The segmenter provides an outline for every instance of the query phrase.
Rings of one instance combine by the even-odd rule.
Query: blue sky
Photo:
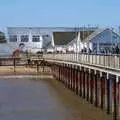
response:
[[[26,26],[34,27],[39,26],[37,27],[44,26],[42,27],[57,26],[64,26],[68,27],[73,26],[82,26],[90,24],[91,25],[113,26],[115,26],[120,25],[120,0],[0,0],[0,16],[1,14],[0,21],[0,29],[3,29],[7,27],[16,26]]]

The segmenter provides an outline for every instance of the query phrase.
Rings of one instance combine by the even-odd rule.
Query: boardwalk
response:
[[[109,117],[114,120],[119,120],[120,116],[120,73],[120,57],[118,56],[104,56],[100,55],[94,56],[96,55],[70,54],[43,54],[43,57],[40,58],[36,56],[30,58],[32,62],[29,65],[27,62],[27,58],[11,58],[9,62],[9,59],[4,57],[4,61],[1,60],[1,65],[6,66],[8,71],[13,71],[7,73],[12,74],[12,73],[19,74],[40,74],[40,72],[50,72],[56,79],[57,80],[65,86],[65,90],[72,90],[72,92],[82,99],[81,106],[83,102],[84,104],[80,107],[83,108],[83,115],[87,110],[89,107],[89,111],[93,111],[87,113],[91,113],[84,117],[86,118],[84,119],[96,119],[95,115],[99,116],[100,119],[104,119],[103,115],[107,120]],[[4,67],[1,66],[1,72]],[[12,65],[8,67],[10,63]],[[114,62],[111,61],[114,60]],[[47,68],[46,70],[44,69]],[[24,73],[23,71],[24,68]]]

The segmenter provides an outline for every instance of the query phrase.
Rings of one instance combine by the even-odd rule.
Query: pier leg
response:
[[[89,101],[89,69],[87,69],[86,72],[86,77],[87,89],[87,101]]]
[[[72,76],[73,74],[72,79],[72,85],[73,83],[72,87],[73,93],[75,90],[75,65],[74,68],[72,70]]]
[[[60,65],[58,65],[58,73],[59,71],[58,75],[58,79],[60,82]]]
[[[70,72],[70,65],[68,63],[68,87],[70,90],[70,77],[71,79]]]
[[[84,67],[81,67],[81,93],[83,98],[83,91],[84,85],[83,86],[84,83],[84,79],[83,81],[84,77],[83,73],[84,75],[83,71],[84,73]]]
[[[67,64],[67,88],[69,88],[69,75],[70,77],[69,70],[69,64]]]
[[[79,78],[80,86],[80,96],[82,96],[82,70],[80,69],[79,73],[79,77],[80,79]]]
[[[110,114],[110,80],[108,74],[107,77],[107,114]]]
[[[76,93],[77,95],[79,91],[78,88],[78,73],[79,67],[77,65],[76,76]]]
[[[104,83],[103,79],[104,80],[103,76],[101,76],[101,109],[103,109],[103,100],[104,102],[103,98],[104,100],[103,96],[103,92],[105,92],[103,90],[103,85],[104,87],[103,83],[104,85],[103,81]],[[101,74],[102,74],[102,73],[101,72]]]
[[[116,76],[114,76],[113,81],[113,88],[114,92],[113,90],[114,103],[114,109],[113,116],[113,120],[117,120],[117,93],[116,88],[117,90],[116,80]]]
[[[93,104],[93,73],[91,69],[90,72],[90,103]]]
[[[118,77],[118,117],[120,120],[120,77]]]
[[[95,105],[97,108],[98,104],[98,73],[97,70],[94,77],[95,83]]]
[[[68,80],[67,75],[67,64],[65,64],[65,85],[67,88],[67,78]]]
[[[105,85],[106,77],[106,73],[102,72],[101,75],[101,108],[102,110],[105,106],[105,89],[106,89]]]
[[[71,73],[70,84],[70,88],[72,91],[72,65],[71,66],[70,70],[71,68],[70,72],[71,70]]]
[[[85,68],[83,68],[83,97],[85,100],[85,94],[86,90],[85,85],[86,80],[85,73]]]

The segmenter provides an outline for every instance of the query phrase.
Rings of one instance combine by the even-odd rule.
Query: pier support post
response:
[[[78,95],[79,92],[78,87],[78,76],[79,66],[77,66],[76,75],[76,94]]]
[[[58,79],[60,82],[60,65],[58,65],[58,73],[59,71],[58,75]]]
[[[65,87],[67,87],[67,64],[65,64]]]
[[[100,106],[102,110],[103,108],[104,102],[103,104],[104,99],[103,96],[104,90],[103,89],[104,85],[103,81],[104,83],[103,79],[104,80],[102,73],[101,71],[101,105]]]
[[[109,74],[107,74],[107,114],[110,114],[110,83]]]
[[[120,75],[118,78],[118,116],[120,120]]]
[[[106,77],[106,73],[105,72],[101,72],[101,108],[102,110],[105,106],[105,89],[106,89],[105,85]]]
[[[92,69],[90,71],[90,103],[93,104],[93,74],[94,76]]]
[[[75,76],[76,78],[75,73],[75,66],[73,66],[72,73],[73,77],[72,75],[72,91],[75,92]]]
[[[97,108],[98,104],[98,79],[99,81],[98,76],[98,71],[95,71],[95,77],[94,75],[95,83],[95,105]]]
[[[86,82],[85,71],[86,73],[85,68],[83,68],[83,97],[85,100],[85,94],[86,90],[85,85]]]
[[[70,88],[72,91],[72,75],[73,77],[72,72],[72,63],[70,69],[70,74],[71,78],[70,79]]]
[[[64,83],[64,64],[63,62],[62,69],[62,83]]]
[[[79,74],[79,78],[80,90],[80,96],[82,96],[82,71],[80,67]]]
[[[87,90],[87,101],[89,101],[89,69],[87,67],[86,72],[86,78]]]
[[[113,93],[114,103],[114,107],[113,116],[113,120],[117,120],[117,87],[116,80],[116,76],[114,74],[113,81]]]
[[[62,82],[64,85],[64,64],[63,62],[62,69]]]
[[[70,70],[70,65],[68,63],[68,87],[70,90],[70,81],[71,77]]]
[[[84,77],[84,72],[83,74],[84,70],[84,67],[81,67],[81,95],[83,98],[83,93],[84,89],[83,91],[84,85],[83,86],[84,83],[84,79],[83,81]]]
[[[67,63],[66,68],[67,75],[66,76],[67,80],[66,85],[67,83],[66,87],[69,88],[69,67]]]
[[[120,120],[120,75],[118,78],[118,116]]]

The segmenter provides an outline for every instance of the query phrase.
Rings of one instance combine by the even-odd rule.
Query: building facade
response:
[[[51,40],[49,37],[50,36],[48,31],[42,30],[41,32],[41,29],[37,28],[32,28],[26,27],[28,28],[22,27],[18,27],[20,28],[14,27],[10,28],[8,28],[8,43],[11,47],[11,49],[16,50],[14,49],[22,47],[22,50],[25,51],[31,52],[35,53],[39,51],[42,51],[43,45],[43,44],[47,44],[47,42]],[[43,41],[44,39],[44,43]]]
[[[62,51],[62,48],[65,52],[66,46],[66,45],[70,43],[70,42],[76,38],[77,38],[79,31],[80,33],[80,38],[82,42],[88,35],[89,35],[97,29],[96,27],[85,28],[81,27],[76,28],[72,27],[8,27],[8,43],[11,48],[12,52],[13,51],[16,49],[21,48],[19,49],[25,52],[26,51],[34,53],[44,50],[42,49],[47,50],[48,46],[52,46],[52,48],[56,51]]]
[[[84,42],[85,45],[86,43],[86,48],[90,48],[91,45],[93,47],[91,47],[93,52],[96,53],[111,53],[113,52],[113,48],[114,50],[117,46],[120,50],[120,35],[109,29],[102,29],[104,30],[100,30],[96,31],[89,36],[88,37]]]

